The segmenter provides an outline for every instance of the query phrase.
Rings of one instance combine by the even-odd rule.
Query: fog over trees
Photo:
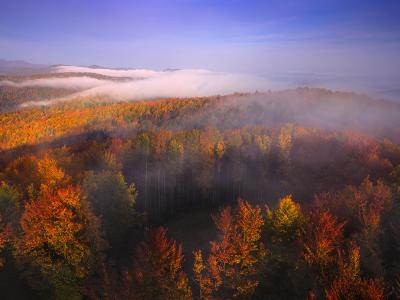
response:
[[[21,86],[17,82],[43,79],[50,75],[42,74],[11,78],[16,85],[3,85],[1,96],[10,100],[2,103],[3,112],[0,116],[0,222],[1,276],[14,283],[2,287],[11,298],[80,299],[396,299],[400,294],[399,184],[400,176],[400,104],[351,93],[309,88],[203,97],[158,99],[141,101],[122,101],[100,96],[82,96],[44,106],[22,108],[17,106],[37,94],[38,100],[61,95],[65,92],[55,87]],[[85,74],[89,77],[124,82],[125,78],[109,78],[112,74]],[[75,74],[59,73],[60,78],[74,78]]]

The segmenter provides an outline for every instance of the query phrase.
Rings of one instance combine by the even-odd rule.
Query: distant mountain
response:
[[[91,65],[89,66],[88,67],[88,68],[97,69],[109,69],[109,68],[98,65]]]
[[[40,73],[48,71],[49,67],[48,65],[40,64],[34,64],[21,60],[8,60],[0,59],[0,75],[27,75]]]
[[[116,68],[111,67],[107,67],[99,65],[93,64],[91,65],[79,65],[76,67],[80,67],[92,69],[100,69],[117,70],[129,70],[132,68],[120,67],[114,67]],[[59,67],[74,67],[74,65],[62,64],[55,64],[50,66],[54,68]]]
[[[172,72],[181,70],[183,69],[175,68],[167,68],[162,70],[165,72]]]
[[[376,94],[384,98],[400,100],[400,88],[390,89],[382,91]]]

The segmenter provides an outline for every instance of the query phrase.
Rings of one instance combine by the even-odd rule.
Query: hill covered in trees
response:
[[[400,105],[359,95],[320,89],[300,88],[286,91],[175,99],[160,99],[134,102],[124,101],[117,102],[102,96],[82,97],[46,106],[21,108],[0,114],[0,242],[2,265],[0,276],[14,283],[1,286],[11,298],[80,299],[395,299],[400,298],[400,117]],[[105,75],[96,75],[102,80],[126,80]],[[28,80],[44,79],[49,75],[41,74]],[[8,77],[16,84],[19,79]]]

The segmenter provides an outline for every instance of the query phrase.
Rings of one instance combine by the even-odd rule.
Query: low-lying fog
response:
[[[364,77],[336,76],[323,74],[293,73],[272,74],[266,77],[242,74],[215,72],[207,70],[197,69],[171,70],[160,71],[141,69],[110,69],[98,67],[63,66],[55,66],[50,68],[50,75],[48,78],[32,79],[22,81],[0,80],[0,86],[25,87],[44,87],[70,89],[76,92],[67,97],[58,100],[66,100],[75,98],[79,96],[86,96],[105,95],[117,100],[129,100],[174,97],[193,97],[230,94],[237,92],[250,92],[285,89],[302,86],[327,88],[335,90],[350,91],[367,94],[374,97],[400,101],[400,90],[396,83],[391,83],[387,80],[380,80]],[[88,72],[118,78],[130,78],[133,80],[120,80],[122,81],[100,79],[88,76]],[[26,102],[21,106],[44,105],[53,102],[55,98],[37,102]],[[52,78],[51,73],[73,73],[78,75],[62,78]]]

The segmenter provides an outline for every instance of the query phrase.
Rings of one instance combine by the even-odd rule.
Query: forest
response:
[[[18,107],[27,99],[33,101],[73,94],[71,90],[35,87],[0,86],[0,95],[9,102],[1,101],[0,128],[0,286],[5,299],[325,299],[400,299],[400,104],[352,93],[310,88],[177,99],[158,99],[130,102],[109,101],[100,95],[88,98],[80,97],[46,106]],[[1,79],[17,82],[19,78],[5,77]],[[36,79],[46,78],[47,74],[40,74]]]

